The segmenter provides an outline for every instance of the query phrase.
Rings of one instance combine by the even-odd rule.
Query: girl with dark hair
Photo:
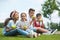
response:
[[[18,18],[19,20],[19,15],[17,14],[20,14],[16,11],[12,11],[10,15],[10,18],[7,18],[4,23],[4,27],[3,34],[6,36],[12,36],[17,35],[16,25]]]

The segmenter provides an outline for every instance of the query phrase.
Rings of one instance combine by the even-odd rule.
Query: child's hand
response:
[[[16,29],[16,25],[14,25],[10,27],[13,29]]]
[[[34,16],[32,16],[32,21],[36,20],[36,17]]]
[[[44,20],[41,18],[40,21],[41,22]]]
[[[30,26],[33,22],[32,20],[30,23]]]
[[[6,29],[6,32],[9,32],[10,30],[11,29]]]
[[[26,27],[25,25],[23,29],[25,30],[28,29],[27,25]]]

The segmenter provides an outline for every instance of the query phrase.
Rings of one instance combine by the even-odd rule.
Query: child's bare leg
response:
[[[45,33],[49,31],[43,28],[38,28],[37,30],[40,32]]]

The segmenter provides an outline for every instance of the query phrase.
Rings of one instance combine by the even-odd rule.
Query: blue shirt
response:
[[[12,26],[17,24],[17,21],[15,24],[13,20],[10,20],[7,25],[7,27],[11,28]],[[6,33],[6,27],[4,27],[3,30],[3,34]]]

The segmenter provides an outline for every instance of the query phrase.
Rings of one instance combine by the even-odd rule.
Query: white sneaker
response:
[[[57,32],[58,29],[54,29],[56,30],[53,30],[52,34],[51,32],[52,36],[55,32]]]
[[[28,36],[31,38],[33,38],[33,35],[31,34]]]
[[[30,37],[33,38],[33,31],[31,29],[30,33]]]
[[[39,36],[40,36],[40,32],[39,34],[36,35]]]
[[[35,31],[34,33],[35,39],[37,37],[37,33]]]

